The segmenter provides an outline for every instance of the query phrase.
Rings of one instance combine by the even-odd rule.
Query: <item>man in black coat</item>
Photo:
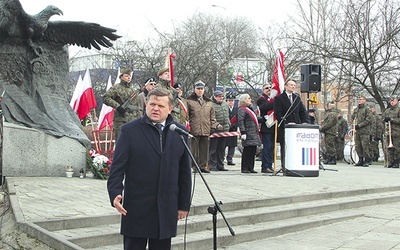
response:
[[[231,124],[229,131],[230,132],[236,132],[237,130],[237,116],[238,108],[235,104],[235,95],[232,93],[228,93],[226,96],[227,101],[229,108],[229,117]],[[227,161],[227,165],[236,165],[233,161],[234,153],[235,153],[235,149],[237,146],[237,136],[229,136],[231,137],[227,137],[225,146],[228,147],[226,159]]]
[[[296,85],[296,81],[290,79],[285,82],[285,90],[279,96],[275,97],[274,106],[274,110],[277,121],[279,125],[278,130],[278,142],[280,143],[281,155],[281,162],[282,168],[285,172],[285,133],[284,135],[285,124],[295,124],[310,123],[308,113],[303,103],[299,94],[295,93]]]
[[[111,205],[123,215],[121,221],[121,233],[124,237],[124,249],[146,249],[147,242],[150,249],[171,249],[171,237],[175,237],[177,233],[177,221],[186,217],[190,206],[191,184],[191,161],[179,134],[168,128],[173,124],[182,129],[186,128],[174,121],[171,115],[173,99],[169,91],[161,88],[149,92],[146,104],[146,115],[122,126],[121,134],[117,142],[113,160],[107,185]]]
[[[270,83],[265,83],[262,88],[263,94],[257,99],[257,105],[260,111],[260,114],[262,118],[262,122],[260,128],[261,138],[263,146],[261,158],[262,159],[261,170],[262,173],[273,173],[272,164],[274,159],[273,158],[275,146],[275,124],[266,124],[267,118],[266,120],[267,115],[273,115],[274,98],[272,98],[271,93],[272,87]]]

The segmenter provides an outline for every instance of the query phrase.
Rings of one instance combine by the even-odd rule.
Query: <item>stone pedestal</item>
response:
[[[14,176],[56,176],[65,177],[66,166],[73,166],[74,172],[74,176],[79,176],[79,170],[86,167],[86,147],[76,140],[68,137],[62,137],[58,138],[38,130],[17,125],[10,123],[4,122],[3,133],[2,173],[3,177]]]

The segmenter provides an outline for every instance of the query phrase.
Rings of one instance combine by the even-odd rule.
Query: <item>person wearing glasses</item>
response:
[[[262,122],[260,127],[261,137],[262,142],[263,146],[261,157],[262,161],[261,168],[261,173],[272,173],[274,172],[272,167],[274,150],[275,144],[274,139],[275,141],[275,123],[267,125],[266,121],[267,121],[266,117],[269,115],[272,115],[274,102],[274,98],[272,98],[271,93],[272,85],[269,83],[265,83],[262,88],[262,94],[257,101],[257,105],[260,111],[260,114],[262,118]]]
[[[176,121],[183,125],[187,126],[188,120],[187,102],[186,101],[182,96],[183,91],[182,93],[181,87],[182,86],[178,85],[171,86],[171,78],[169,68],[166,67],[159,70],[158,75],[159,78],[157,82],[156,88],[163,88],[169,90],[173,97],[173,110],[171,114],[175,121]]]
[[[140,117],[142,117],[145,113],[145,106],[146,98],[149,92],[155,88],[156,84],[155,79],[151,77],[146,80],[141,92],[138,96],[138,102]]]

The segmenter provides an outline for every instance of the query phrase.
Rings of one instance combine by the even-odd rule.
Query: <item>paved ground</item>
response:
[[[333,166],[325,166],[326,171],[321,170],[318,177],[290,177],[281,175],[273,176],[269,174],[240,174],[240,165],[226,167],[231,171],[223,172],[213,172],[204,176],[216,199],[225,203],[237,201],[250,200],[324,192],[330,192],[392,186],[400,186],[400,169],[387,169],[380,165],[373,165],[367,168],[361,167],[356,167],[343,163]],[[8,179],[10,195],[17,201],[13,206],[14,212],[20,212],[25,221],[37,221],[76,217],[83,217],[116,214],[115,210],[110,206],[106,189],[106,181],[94,179],[75,177],[71,178],[63,177],[54,178],[46,177],[16,177]],[[230,249],[352,249],[400,249],[400,203],[393,203],[364,209],[368,216],[347,222],[340,223],[273,238],[262,241],[226,248]],[[203,182],[198,174],[194,176],[194,190],[193,205],[213,205],[213,201]],[[256,170],[260,171],[260,162],[256,162]],[[339,171],[329,171],[329,168]],[[241,160],[235,159],[237,163]]]

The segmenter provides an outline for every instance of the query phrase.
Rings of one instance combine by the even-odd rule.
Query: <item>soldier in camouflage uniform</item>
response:
[[[391,96],[389,106],[382,115],[384,124],[386,122],[388,127],[390,121],[390,128],[391,138],[389,138],[389,133],[386,134],[386,141],[388,145],[391,140],[393,147],[388,148],[387,157],[388,155],[388,168],[399,168],[400,142],[400,109],[398,105],[398,100],[397,96]],[[386,144],[386,149],[388,146]]]
[[[140,117],[140,113],[137,101],[137,95],[139,91],[133,89],[131,85],[131,70],[127,69],[123,69],[119,77],[121,81],[115,84],[104,94],[103,99],[103,103],[115,109],[113,123],[114,137],[117,141],[122,125],[135,119]],[[123,105],[123,104],[127,102],[127,105]]]
[[[379,141],[381,138],[381,134],[382,118],[377,114],[376,109],[373,105],[370,109],[372,118],[370,136],[371,141],[370,142],[370,148],[371,160],[375,162],[377,162],[379,158]]]
[[[370,126],[372,118],[371,113],[366,103],[366,97],[361,94],[358,98],[358,106],[354,110],[352,116],[352,120],[355,125],[355,144],[356,144],[355,148],[357,153],[359,157],[359,162],[354,165],[357,166],[361,166],[368,167],[370,160]]]
[[[335,141],[337,133],[337,109],[335,108],[333,103],[328,103],[326,106],[325,115],[320,128],[320,131],[325,134],[324,139],[324,141],[326,149],[325,159],[322,163],[329,165],[336,165],[336,158]]]
[[[337,119],[337,125],[338,131],[337,129],[336,146],[336,159],[339,160],[344,160],[344,156],[345,138],[346,133],[347,135],[348,128],[348,124],[346,120],[346,119],[343,118],[341,110],[338,110]]]
[[[169,68],[163,68],[159,70],[158,75],[159,79],[157,82],[156,88],[163,88],[169,90],[173,97],[173,111],[171,112],[171,116],[172,116],[174,120],[185,126],[187,126],[188,120],[187,101],[182,97],[182,92],[180,84],[176,84],[173,86],[171,86],[171,80],[169,70]]]

